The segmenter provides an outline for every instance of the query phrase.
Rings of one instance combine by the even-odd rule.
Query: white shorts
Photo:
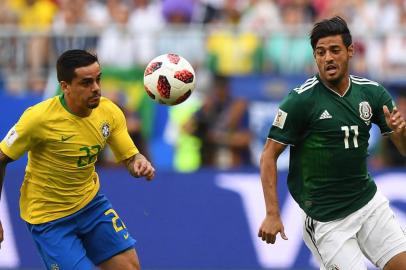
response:
[[[378,191],[369,203],[357,211],[342,219],[326,222],[319,222],[309,217],[303,212],[304,223],[303,236],[304,241],[320,264],[320,270],[366,270],[367,268],[364,262],[364,255],[375,265],[381,269],[383,269],[386,263],[394,256],[406,250],[406,236],[404,232],[389,206],[388,200]]]

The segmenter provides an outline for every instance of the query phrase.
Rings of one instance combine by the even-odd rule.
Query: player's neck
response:
[[[71,100],[65,96],[64,98],[66,106],[66,109],[71,113],[79,117],[86,117],[90,115],[92,111],[93,110],[89,108],[85,108],[78,106]]]
[[[336,92],[338,95],[343,96],[345,95],[349,88],[350,84],[350,80],[349,76],[345,76],[339,81],[334,83],[330,82],[329,82],[323,78],[321,78],[323,82],[323,84],[329,88],[332,91]]]

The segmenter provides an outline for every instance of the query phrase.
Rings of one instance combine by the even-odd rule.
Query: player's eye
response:
[[[323,56],[325,54],[325,50],[318,49],[317,51],[316,49],[316,55],[319,56]]]
[[[90,86],[93,82],[93,80],[83,80],[81,83],[81,85],[87,87],[85,86]]]

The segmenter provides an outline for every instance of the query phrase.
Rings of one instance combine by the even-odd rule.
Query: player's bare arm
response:
[[[404,118],[397,109],[396,107],[394,108],[392,112],[390,112],[386,105],[385,107],[384,105],[383,109],[385,116],[386,122],[389,128],[391,128],[393,131],[390,136],[391,139],[396,146],[398,150],[402,155],[406,156],[406,122]]]
[[[261,156],[260,167],[261,179],[265,202],[266,210],[266,215],[259,230],[258,235],[262,240],[272,244],[275,243],[277,234],[280,233],[282,238],[285,240],[289,239],[285,235],[283,223],[280,217],[278,198],[277,195],[277,159],[287,146],[269,139],[268,138]]]
[[[148,180],[152,180],[154,178],[155,174],[155,170],[154,168],[148,160],[142,154],[138,153],[133,156],[129,158],[124,161],[126,167],[132,176],[139,178],[140,177],[144,177]]]
[[[0,150],[0,198],[1,200],[1,196],[3,183],[7,163],[13,161]],[[2,225],[0,219],[0,245],[4,238]]]

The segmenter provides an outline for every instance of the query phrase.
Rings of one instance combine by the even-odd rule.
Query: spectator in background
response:
[[[235,0],[225,0],[223,9],[219,15],[217,20],[213,21],[212,31],[207,33],[206,50],[207,48],[207,64],[210,70],[215,74],[219,74],[224,76],[241,75],[259,72],[262,70],[262,50],[260,37],[247,29],[238,29],[241,16],[242,8],[239,1]]]
[[[121,2],[116,1],[110,6],[109,11],[111,12],[110,16],[112,19],[112,23],[107,26],[101,33],[99,39],[97,50],[98,56],[104,67],[105,66],[113,66],[119,68],[131,68],[136,65],[138,52],[137,48],[138,48],[135,37],[129,30],[128,24],[130,11],[129,6]]]
[[[195,6],[195,1],[191,0],[163,0],[163,5],[162,9],[163,15],[166,21],[172,24],[186,24],[191,22],[193,17],[193,14]]]
[[[48,35],[54,15],[57,11],[57,7],[53,1],[49,0],[22,0],[18,1],[9,1],[10,5],[14,10],[17,15],[18,20],[18,24],[22,32],[28,33],[26,52],[28,63],[28,89],[36,92],[41,92],[44,90],[46,79],[46,69],[48,65],[49,53],[49,40]]]
[[[353,63],[354,63],[351,68],[351,73],[362,75],[366,75],[368,74],[367,70],[368,70],[366,58],[366,46],[367,46],[364,39],[359,39],[361,40],[354,40],[353,45],[354,43],[354,55],[352,59]]]
[[[222,7],[222,5],[221,1],[215,0],[200,0],[197,5],[195,15],[195,20],[197,23],[208,24],[213,23],[213,22],[218,20],[219,18]]]
[[[200,138],[202,143],[201,150],[202,165],[224,169],[235,168],[239,166],[250,165],[250,153],[249,148],[251,137],[251,133],[248,127],[247,106],[247,101],[232,97],[229,87],[229,78],[218,76],[214,79],[214,85],[211,91],[206,96],[202,106],[184,126],[184,130]]]
[[[224,0],[223,2],[224,4],[220,14],[220,17],[218,23],[224,24],[235,25],[239,25],[242,14],[242,11],[244,7],[239,0]]]
[[[264,31],[272,31],[276,29],[280,26],[281,20],[280,15],[281,17],[280,11],[278,7],[273,0],[250,0],[248,6],[243,12],[241,18],[240,25],[243,29],[247,29],[259,33],[264,33]]]
[[[87,2],[83,0],[60,0],[60,9],[53,20],[52,29],[54,34],[53,41],[54,50],[57,55],[61,54],[64,51],[70,49],[81,49],[93,51],[95,50],[97,43],[97,38],[98,34],[96,31],[101,27],[99,19],[95,14],[103,14],[98,8],[90,9],[92,2]],[[106,22],[110,21],[106,18],[103,18]]]
[[[13,80],[9,80],[13,74],[12,69],[16,64],[16,58],[17,54],[16,49],[16,39],[13,37],[9,37],[5,36],[0,39],[0,93],[4,88],[10,91],[14,91],[18,89],[12,84]],[[11,8],[7,1],[0,1],[0,26],[3,32],[10,33],[15,30],[17,23],[17,15]]]
[[[316,12],[315,4],[313,0],[279,0],[279,6],[280,10],[281,10],[289,6],[295,6],[299,8],[301,10],[302,14],[301,16],[304,23],[313,23],[317,15],[317,10]]]
[[[172,146],[173,152],[172,166],[175,171],[186,173],[196,171],[201,167],[202,163],[200,151],[202,146],[201,138],[190,132],[189,129],[190,120],[196,112],[196,111],[200,109],[202,102],[202,90],[205,88],[199,83],[199,89],[196,89],[192,96],[180,106],[173,106],[169,108],[168,115],[168,119],[165,125],[162,138],[164,142]],[[160,142],[155,137],[154,140]]]
[[[181,55],[189,61],[194,67],[196,69],[203,64],[205,57],[204,53],[196,53],[199,52],[205,52],[204,42],[205,34],[199,27],[189,27],[193,20],[194,11],[197,6],[194,0],[164,0],[162,4],[162,13],[167,25],[165,31],[160,32],[156,42],[157,54],[174,53]]]
[[[353,10],[354,12],[352,18],[349,20],[352,24],[358,26],[354,28],[354,35],[358,35],[360,34],[369,32],[375,28],[377,22],[376,17],[377,13],[379,12],[378,9],[377,1],[354,0]]]
[[[152,58],[156,56],[156,46],[155,41],[160,31],[164,26],[164,21],[162,13],[162,5],[160,1],[144,0],[133,0],[133,9],[130,15],[128,23],[131,31],[137,41],[138,45],[137,49],[140,65],[145,66]]]
[[[59,8],[58,12],[56,13],[52,22],[52,32],[51,47],[54,55],[60,55],[65,51],[71,49],[81,49],[94,52],[97,46],[98,34],[97,30],[102,26],[100,23],[99,19],[103,20],[107,23],[110,21],[103,11],[104,6],[94,1],[78,0],[58,0]],[[55,70],[50,70],[48,75],[47,82],[43,95],[44,100],[57,94],[62,93],[57,83]]]
[[[0,15],[0,25],[3,26],[13,26],[17,24],[18,20],[16,12],[12,7],[11,4],[13,3],[10,1],[0,1],[0,11],[2,15],[1,17]]]
[[[401,13],[404,8],[404,0],[376,0],[375,3],[379,4],[375,10],[375,17],[373,17],[375,20],[375,30],[379,33],[386,33],[391,32],[396,30],[400,24]],[[377,21],[376,18],[381,18]]]
[[[309,74],[314,72],[313,53],[311,46],[309,44],[307,36],[303,34],[302,27],[305,22],[303,8],[303,6],[297,5],[286,5],[282,10],[282,23],[285,28],[281,31],[277,30],[271,33],[270,37],[265,42],[264,54],[266,59],[266,69],[278,74],[299,74],[304,72]],[[287,27],[289,31],[285,31]]]
[[[406,72],[406,36],[404,31],[406,28],[406,6],[404,7],[400,7],[400,13],[399,24],[395,31],[392,31],[390,35],[386,35],[386,37],[383,44],[384,48],[385,60],[383,69],[390,72],[386,75],[390,75],[393,79],[403,79]],[[404,88],[403,91],[406,91]]]
[[[315,20],[312,21],[317,21],[327,17],[330,17],[336,15],[340,15],[340,16],[349,20],[351,19],[353,11],[356,10],[355,6],[355,0],[348,0],[344,1],[340,0],[331,0],[327,1],[323,0],[313,0],[313,5],[315,12]]]
[[[80,6],[84,7],[83,11],[82,18],[85,18],[84,22],[88,24],[92,27],[98,29],[102,29],[108,26],[113,20],[109,11],[110,6],[115,6],[121,2],[126,0],[73,0],[78,1]]]

